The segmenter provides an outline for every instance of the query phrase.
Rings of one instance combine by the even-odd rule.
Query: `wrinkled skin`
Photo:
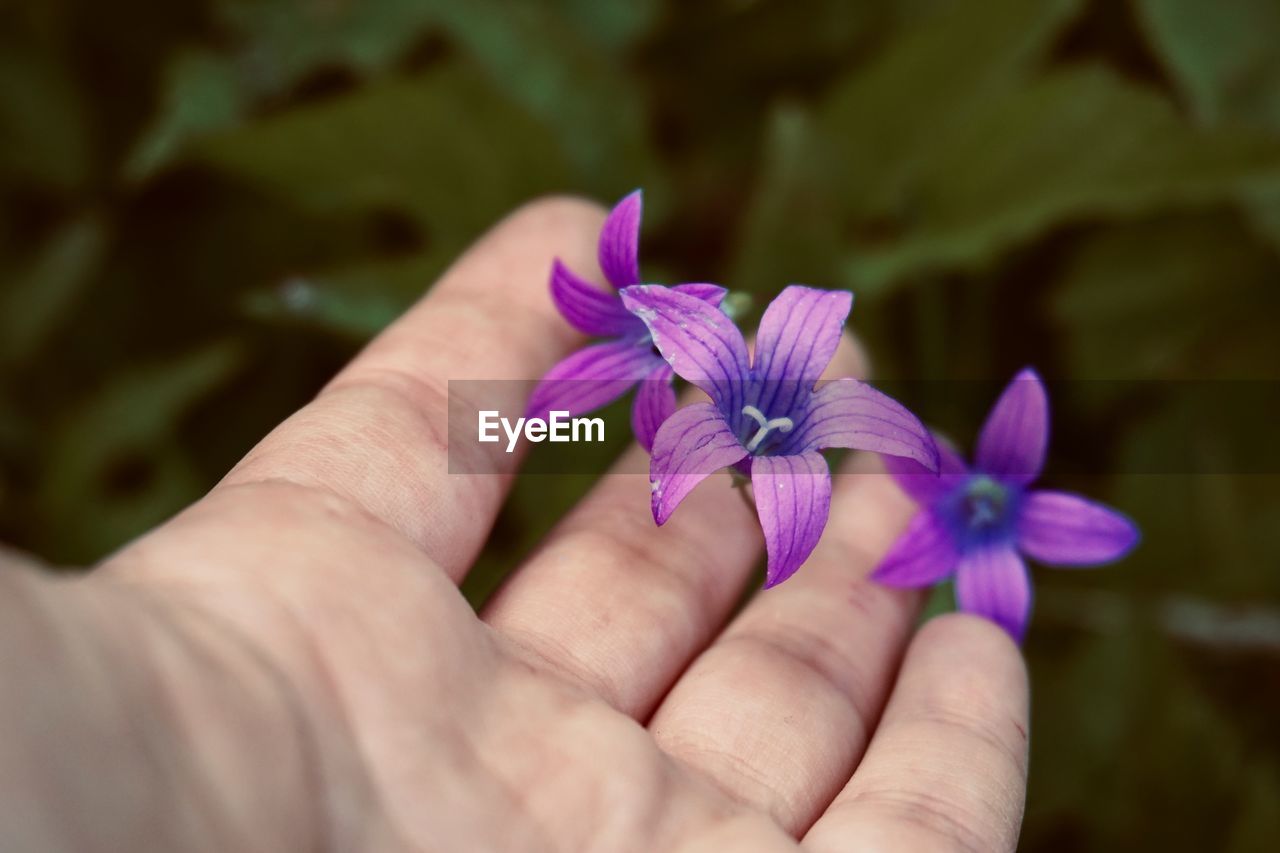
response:
[[[456,589],[485,539],[510,478],[449,475],[446,454],[446,379],[534,377],[579,342],[550,306],[545,279],[552,255],[589,271],[603,211],[580,201],[551,199],[523,208],[494,229],[456,264],[422,302],[366,349],[317,399],[270,434],[204,499],[74,582],[15,567],[0,574],[0,847],[7,849],[710,851],[1013,850],[1021,817],[1026,772],[1027,684],[1019,652],[998,628],[970,616],[946,616],[914,632],[919,594],[876,586],[864,578],[909,517],[913,506],[869,458],[857,458],[836,479],[830,527],[814,555],[795,577],[732,614],[761,550],[758,525],[722,475],[704,481],[669,525],[657,529],[649,516],[643,455],[624,460],[551,534],[478,617]],[[855,347],[847,345],[831,370],[845,376],[859,368]]]

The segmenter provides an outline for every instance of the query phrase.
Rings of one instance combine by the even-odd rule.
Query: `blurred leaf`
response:
[[[918,622],[922,624],[938,616],[957,611],[954,581],[949,578],[929,588],[924,605],[918,618]]]
[[[1270,0],[1220,0],[1211,4],[1194,0],[1137,0],[1140,16],[1149,39],[1184,92],[1197,116],[1208,125],[1243,123],[1270,130],[1280,135],[1280,9],[1280,4]],[[1280,185],[1249,192],[1257,226],[1280,248]]]
[[[1011,87],[1042,57],[1053,37],[1079,10],[1079,0],[1027,3],[1016,0],[997,0],[985,4],[951,3],[894,4],[891,9],[910,23],[866,65],[836,85],[815,121],[806,119],[796,106],[782,107],[774,114],[767,143],[764,176],[756,190],[734,268],[735,286],[773,288],[781,281],[833,282],[845,278],[849,219],[855,211],[882,208],[890,213],[877,215],[891,231],[921,164],[935,157],[936,135],[967,120],[982,103]],[[769,248],[779,238],[797,242],[793,252],[772,252]],[[792,271],[794,262],[805,264],[810,271]],[[863,222],[862,231],[877,230]]]
[[[35,353],[83,290],[102,255],[105,239],[104,229],[95,218],[83,218],[67,224],[41,249],[27,268],[8,275],[0,292],[0,366],[19,364]]]
[[[1069,333],[1066,339],[1072,375],[1081,378],[1184,378],[1227,375],[1236,378],[1265,375],[1280,361],[1280,343],[1266,331],[1280,307],[1280,259],[1255,241],[1232,216],[1207,214],[1154,220],[1100,231],[1085,240],[1064,271],[1053,300],[1054,315]],[[1271,342],[1271,360],[1246,348],[1253,341]]]
[[[257,318],[316,326],[359,341],[372,335],[393,319],[430,285],[474,236],[527,198],[554,189],[563,166],[551,137],[524,112],[500,97],[474,69],[454,64],[408,80],[381,82],[347,96],[302,109],[208,140],[197,150],[197,158],[265,185],[300,205],[326,209],[407,210],[427,247],[408,258],[367,263],[287,278],[270,289],[254,293],[243,304]]]
[[[852,198],[862,223],[893,222],[895,232],[888,240],[864,240],[849,265],[854,282],[876,286],[910,272],[977,263],[1058,223],[1094,216],[1131,216],[1161,207],[1206,204],[1280,175],[1280,140],[1246,130],[1199,131],[1185,124],[1159,95],[1127,83],[1102,67],[1086,66],[1053,72],[976,108],[966,125],[927,136],[934,147],[916,161],[896,207],[875,206],[875,195]]]
[[[1128,433],[1118,452],[1118,470],[1125,472],[1116,478],[1109,498],[1133,517],[1143,530],[1144,540],[1115,581],[1139,594],[1159,590],[1182,592],[1193,589],[1206,596],[1225,600],[1280,597],[1280,574],[1259,571],[1258,566],[1271,564],[1277,537],[1274,525],[1280,502],[1276,474],[1237,473],[1239,466],[1220,464],[1256,441],[1267,441],[1272,430],[1269,422],[1240,423],[1227,412],[1208,411],[1195,405],[1196,399],[1175,395]]]
[[[160,109],[135,145],[125,170],[128,177],[140,181],[171,162],[187,145],[205,135],[238,125],[254,106],[267,99],[278,98],[297,86],[306,76],[324,67],[345,67],[367,74],[379,71],[400,57],[435,18],[433,4],[416,0],[339,0],[319,3],[308,0],[219,0],[216,7],[225,26],[232,34],[232,46],[218,51],[188,48],[175,54],[164,76]]]
[[[733,287],[760,294],[770,294],[787,282],[825,283],[837,281],[841,273],[842,243],[837,206],[812,159],[814,126],[809,114],[794,105],[785,105],[774,111],[769,124],[762,176],[742,225],[728,280]]]
[[[1251,768],[1251,772],[1244,775],[1241,781],[1242,796],[1240,806],[1240,813],[1230,833],[1229,842],[1222,848],[1229,853],[1255,853],[1269,849],[1280,836],[1280,810],[1275,807],[1280,801],[1280,779],[1275,768],[1258,764]]]
[[[797,81],[818,75],[829,76],[832,65],[846,66],[850,56],[861,55],[871,43],[888,35],[896,25],[911,21],[921,13],[916,4],[878,0],[850,3],[845,0],[756,0],[746,3],[687,4],[680,11],[680,26],[662,31],[659,43],[647,47],[645,60],[657,73],[673,75],[673,82],[681,85],[683,96],[663,105],[664,109],[695,109],[699,98],[736,89],[746,94],[759,87],[774,85],[780,80]],[[757,110],[763,105],[748,100],[741,103],[721,103],[704,118],[712,125],[724,122],[731,113],[743,108]],[[939,0],[920,0],[928,5]]]
[[[279,323],[294,323],[314,327],[360,341],[369,339],[402,313],[441,273],[447,260],[433,255],[425,255],[407,260],[378,263],[317,273],[311,276],[288,278],[272,289],[250,293],[244,302],[245,311],[258,319]]]
[[[1028,849],[1115,850],[1222,850],[1224,826],[1230,826],[1241,805],[1242,783],[1256,764],[1255,753],[1189,678],[1175,649],[1153,635],[1147,620],[1136,620],[1120,634],[1079,639],[1073,654],[1058,658],[1033,652],[1032,676],[1037,696],[1032,705],[1032,765],[1050,772],[1033,772],[1028,793],[1027,826],[1021,844]],[[1152,819],[1155,814],[1178,815],[1177,820]]]
[[[159,112],[132,152],[125,167],[126,177],[135,181],[145,179],[174,158],[189,138],[234,126],[247,106],[246,98],[233,67],[219,57],[207,53],[191,51],[179,54],[167,70],[163,84],[162,101]]]
[[[597,0],[543,0],[542,4],[554,9],[565,23],[577,31],[580,37],[601,45],[611,51],[625,50],[651,29],[662,6],[660,0],[629,0],[625,2],[601,2]]]
[[[541,119],[557,137],[570,162],[598,193],[619,194],[644,183],[657,192],[659,176],[646,142],[642,96],[624,73],[620,57],[600,49],[594,40],[581,37],[546,4],[498,2],[494,0],[474,0],[468,3],[440,2],[438,13],[446,30],[462,44],[500,89]]]
[[[893,209],[907,201],[919,167],[937,157],[939,135],[969,124],[976,109],[1018,86],[1043,56],[1055,35],[1079,12],[1083,0],[1046,0],[1029,4],[1023,0],[992,0],[982,3],[944,3],[936,6],[885,48],[873,62],[838,85],[825,104],[822,116],[822,132],[830,135],[839,161],[833,165],[839,192],[864,210]]]
[[[1264,127],[1280,128],[1280,6],[1273,0],[1218,0],[1209,4],[1199,0],[1135,0],[1146,33],[1190,99],[1194,112],[1211,124],[1227,120],[1245,120]]]
[[[1256,228],[1276,247],[1280,248],[1280,190],[1268,189],[1248,193],[1252,203],[1250,207],[1252,220]]]
[[[164,519],[207,485],[176,442],[178,423],[193,405],[226,381],[242,362],[243,352],[232,343],[217,343],[165,363],[152,364],[120,372],[109,384],[87,396],[63,418],[51,437],[47,469],[35,501],[46,532],[41,551],[57,561],[90,561]],[[92,514],[79,511],[86,506],[94,507]]]
[[[332,0],[323,3],[312,0],[218,0],[225,22],[247,42],[241,60],[256,92],[275,94],[294,86],[302,76],[325,64],[344,65],[366,72],[381,69],[404,52],[436,16],[436,3],[419,0]]]
[[[1091,216],[1128,216],[1161,206],[1201,204],[1280,177],[1280,141],[1246,130],[1199,131],[1185,124],[1159,94],[1138,87],[1099,66],[1086,65],[1033,74],[1054,36],[1077,10],[1077,2],[1031,3],[999,0],[976,9],[971,3],[948,6],[887,47],[881,56],[836,89],[823,109],[805,150],[789,159],[803,165],[787,178],[768,177],[769,194],[788,195],[785,184],[799,181],[813,189],[796,191],[811,199],[821,192],[840,203],[853,250],[845,265],[849,283],[867,293],[921,272],[973,266],[1058,224]],[[763,192],[757,205],[770,204]]]
[[[389,208],[408,211],[427,231],[427,240],[454,250],[518,202],[559,185],[563,167],[554,143],[536,122],[501,98],[472,68],[457,64],[414,77],[378,82],[349,95],[297,109],[206,140],[194,152],[195,159],[250,180],[302,206],[321,210]]]
[[[425,32],[438,29],[455,39],[495,87],[544,121],[579,172],[598,190],[613,193],[658,180],[643,128],[643,100],[627,76],[617,54],[653,19],[653,3],[591,4],[571,1],[505,4],[489,0],[456,3],[445,0],[338,0],[329,4],[292,0],[220,0],[224,19],[242,44],[228,53],[191,52],[179,53],[168,72],[161,110],[135,149],[129,167],[131,177],[142,178],[170,161],[187,143],[211,132],[236,125],[257,102],[287,93],[309,74],[326,67],[345,67],[367,76],[384,70],[404,55]]]
[[[86,181],[90,170],[90,147],[82,101],[65,69],[50,58],[19,49],[0,49],[0,179],[43,182],[65,192],[75,189]]]
[[[763,139],[761,127],[771,129],[778,111],[795,113],[818,92],[829,90],[835,76],[864,63],[882,45],[920,18],[925,8],[947,0],[868,0],[852,3],[841,0],[755,0],[751,2],[683,3],[640,49],[638,74],[645,83],[651,130],[671,173],[669,181],[680,189],[677,216],[668,222],[676,239],[701,256],[732,240],[743,208],[768,199],[756,176]],[[648,209],[657,212],[668,207],[661,198],[649,192],[646,199]],[[685,275],[706,276],[712,271],[685,270]]]

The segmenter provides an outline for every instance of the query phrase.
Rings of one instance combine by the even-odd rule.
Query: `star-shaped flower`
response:
[[[649,450],[658,427],[677,407],[672,384],[674,374],[654,347],[644,324],[624,307],[615,289],[640,283],[638,247],[642,207],[641,191],[637,190],[623,199],[607,216],[598,241],[598,263],[615,292],[604,291],[573,273],[558,258],[553,263],[550,285],[553,301],[569,323],[589,336],[610,339],[581,348],[551,368],[532,393],[525,416],[546,418],[550,410],[567,411],[572,418],[607,405],[640,384],[632,409],[632,429],[638,441]],[[717,306],[727,291],[712,284],[682,284],[673,289]]]
[[[928,586],[954,574],[958,609],[994,620],[1016,639],[1022,640],[1031,609],[1032,590],[1023,555],[1052,566],[1073,567],[1093,566],[1123,557],[1139,542],[1139,529],[1122,514],[1072,493],[1027,489],[1042,471],[1047,446],[1049,422],[1047,393],[1038,375],[1028,367],[1014,378],[992,409],[979,435],[973,470],[960,457],[940,442],[941,473],[931,475],[907,460],[886,460],[897,483],[922,506],[873,574],[873,578],[892,587]]]
[[[831,487],[828,465],[819,450],[830,447],[855,448],[909,457],[927,468],[937,468],[937,450],[932,436],[916,417],[887,396],[852,378],[832,381],[815,390],[815,384],[834,355],[853,299],[848,291],[826,291],[789,285],[765,310],[751,360],[743,336],[727,316],[703,300],[664,287],[634,286],[621,290],[622,302],[646,324],[654,343],[674,372],[709,394],[712,402],[692,404],[676,411],[659,428],[653,443],[650,474],[653,518],[662,525],[685,496],[708,474],[731,465],[751,478],[755,502],[767,545],[767,586],[777,585],[796,571],[816,546],[829,514]]]

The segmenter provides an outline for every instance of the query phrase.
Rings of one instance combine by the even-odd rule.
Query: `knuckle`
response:
[[[863,814],[870,811],[901,828],[901,836],[912,839],[909,849],[947,851],[951,853],[988,853],[1007,848],[1007,844],[995,843],[995,838],[1003,839],[1007,833],[1004,827],[993,826],[992,817],[943,794],[921,789],[882,789],[863,793],[847,804],[849,808]]]
[[[1025,776],[1027,769],[1027,739],[1025,730],[1011,714],[986,709],[962,711],[958,708],[978,708],[974,694],[978,691],[965,691],[960,693],[942,694],[927,701],[920,711],[917,719],[922,725],[945,730],[951,742],[961,748],[967,743],[972,750],[1005,764],[1000,778]]]
[[[867,698],[857,686],[862,679],[861,668],[847,649],[838,639],[811,627],[789,623],[776,629],[757,627],[726,638],[725,643],[737,642],[743,648],[747,658],[756,662],[755,666],[768,665],[769,671],[794,683],[798,695],[812,695],[819,691],[834,696],[851,706],[860,721],[867,719],[871,712]]]
[[[714,549],[690,536],[658,531],[645,515],[633,512],[631,507],[618,506],[596,513],[573,530],[569,537],[578,553],[593,555],[598,565],[609,572],[620,582],[634,581],[627,587],[634,588],[642,583],[643,596],[637,596],[639,605],[654,608],[663,617],[687,611],[690,605],[699,606],[715,600],[718,572],[714,570],[716,559]]]
[[[320,485],[279,477],[273,477],[236,483],[219,490],[205,501],[215,501],[220,498],[234,503],[238,511],[259,519],[271,529],[284,537],[316,529],[333,530],[337,529],[383,536],[387,529],[387,524],[353,498]]]
[[[385,444],[401,451],[407,446],[440,454],[448,450],[448,436],[445,427],[448,409],[448,390],[441,382],[400,369],[385,367],[371,367],[344,381],[338,381],[325,390],[324,395],[345,395],[358,398],[359,405],[347,407],[352,411],[373,415],[353,419],[353,437]],[[367,430],[375,430],[371,436]]]

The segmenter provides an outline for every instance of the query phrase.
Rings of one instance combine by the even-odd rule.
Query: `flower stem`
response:
[[[749,477],[743,474],[735,468],[730,468],[731,482],[731,487],[738,492],[745,505],[754,513],[755,507],[753,495],[749,493],[751,481]]]

